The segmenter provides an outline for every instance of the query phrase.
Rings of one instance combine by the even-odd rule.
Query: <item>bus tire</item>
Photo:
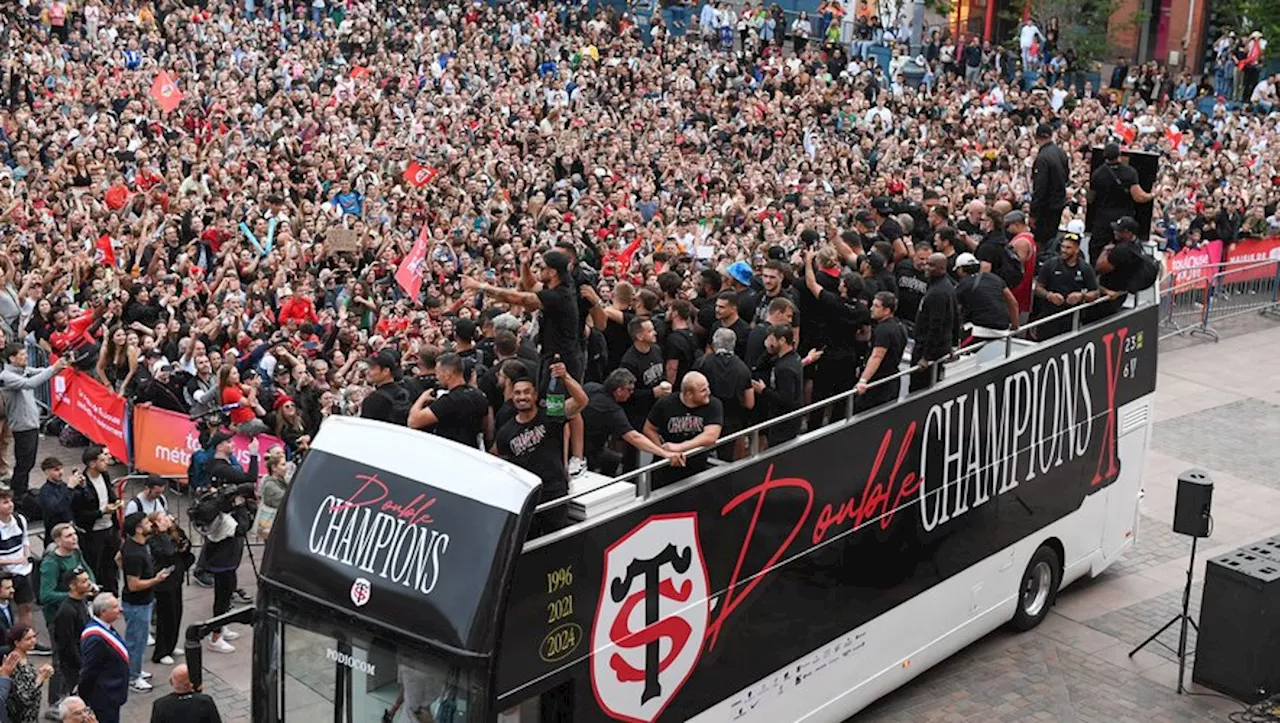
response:
[[[1061,564],[1057,552],[1048,545],[1042,545],[1032,557],[1021,579],[1018,591],[1017,609],[1010,625],[1014,630],[1025,631],[1035,628],[1047,615],[1055,599],[1061,579]]]

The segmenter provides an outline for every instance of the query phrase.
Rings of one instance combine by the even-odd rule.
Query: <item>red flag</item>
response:
[[[114,268],[116,264],[116,258],[109,234],[104,233],[95,241],[95,246],[98,251],[98,259],[103,263]]]
[[[430,243],[430,235],[428,222],[424,222],[417,239],[409,253],[403,260],[397,270],[394,277],[398,284],[402,287],[412,300],[418,300],[423,280],[427,254]]]
[[[1166,138],[1176,147],[1182,144],[1183,134],[1179,128],[1174,125],[1169,125],[1166,130]]]
[[[1137,133],[1136,128],[1126,124],[1122,119],[1117,119],[1115,126],[1115,133],[1122,138],[1126,144],[1132,143],[1136,137]]]
[[[369,69],[363,66],[355,65],[352,68],[348,76],[352,79],[356,79],[370,75]]]
[[[438,169],[434,168],[421,166],[417,161],[411,162],[402,175],[405,181],[417,187],[422,187],[427,185],[432,182],[439,173]]]
[[[161,71],[154,80],[150,90],[150,94],[160,107],[166,112],[171,112],[179,106],[184,95],[167,72]]]

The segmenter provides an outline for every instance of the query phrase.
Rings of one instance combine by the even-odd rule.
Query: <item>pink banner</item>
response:
[[[1212,278],[1222,260],[1223,250],[1223,242],[1215,240],[1206,243],[1197,248],[1184,248],[1174,254],[1166,254],[1166,274],[1165,287],[1169,288],[1199,281],[1204,282]]]
[[[144,472],[170,477],[185,477],[191,456],[200,449],[196,426],[186,415],[165,410],[149,405],[139,405],[133,409],[133,436],[134,466]],[[243,469],[247,469],[250,461],[248,450],[251,439],[244,435],[237,434],[232,441],[235,448],[235,455]],[[258,436],[260,453],[264,454],[274,446],[284,447],[282,440],[270,434],[262,434]],[[265,466],[259,465],[259,476],[266,476]]]

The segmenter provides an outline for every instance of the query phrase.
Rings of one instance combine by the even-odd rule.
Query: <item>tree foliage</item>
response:
[[[1111,18],[1120,6],[1120,0],[1032,0],[1031,7],[1032,16],[1043,33],[1052,17],[1057,19],[1060,32],[1059,47],[1074,49],[1079,67],[1090,69],[1113,54],[1112,32],[1117,29]],[[1011,8],[1004,17],[1020,22],[1022,4],[1016,4],[1016,8]],[[1132,24],[1140,21],[1136,13],[1134,17],[1120,19],[1121,24]],[[1280,2],[1280,0],[1235,0],[1242,2]],[[1017,47],[1017,32],[1016,27],[1011,47]]]
[[[1261,32],[1263,36],[1269,43],[1268,54],[1274,55],[1279,47],[1274,45],[1280,37],[1280,0],[1220,0],[1212,7],[1217,11],[1220,26],[1237,30],[1237,34],[1248,34],[1256,30]]]

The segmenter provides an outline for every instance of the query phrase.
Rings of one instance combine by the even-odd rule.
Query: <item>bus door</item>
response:
[[[332,418],[322,427],[290,487],[267,542],[262,568],[255,639],[255,721],[358,723],[381,720],[456,723],[485,720],[490,714],[489,695],[496,672],[493,662],[512,572],[539,491],[537,478],[496,458],[422,432],[362,419]]]

